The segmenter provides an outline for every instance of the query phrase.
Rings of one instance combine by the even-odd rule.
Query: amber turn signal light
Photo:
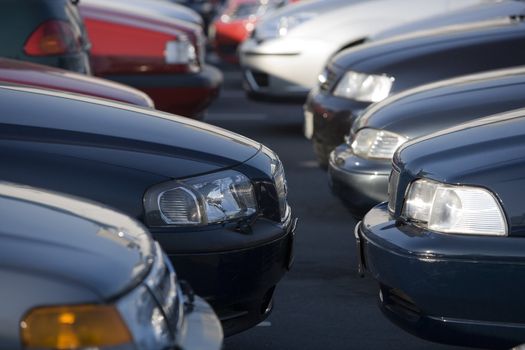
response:
[[[103,305],[78,305],[74,306],[39,307],[28,312],[20,324],[22,343],[24,348],[53,349],[73,349],[91,347],[114,346],[132,342],[132,336],[117,310],[113,306]]]

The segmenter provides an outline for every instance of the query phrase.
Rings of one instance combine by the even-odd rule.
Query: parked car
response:
[[[145,228],[136,221],[109,208],[39,189],[1,182],[0,187],[0,216],[2,223],[0,238],[2,311],[0,315],[1,333],[0,346],[5,349],[64,349],[107,348],[157,350],[171,348],[217,350],[221,348],[222,332],[219,320],[209,305],[199,297],[183,293],[177,277],[170,262]]]
[[[0,58],[0,81],[49,89],[61,90],[119,101],[150,108],[154,107],[153,101],[147,95],[140,91],[127,86],[106,80],[84,75],[78,74],[68,71],[47,66],[3,58]]]
[[[204,64],[205,40],[200,26],[146,13],[141,14],[123,8],[118,10],[115,6],[80,2],[80,9],[92,42],[91,59],[94,74],[98,76],[132,86],[148,94],[154,101],[157,109],[198,119],[203,117],[206,109],[218,94],[222,80],[222,75],[218,69]]]
[[[210,125],[152,110],[90,97],[22,87],[0,86],[0,125],[0,179],[63,192],[96,201],[120,210],[145,224],[170,258],[180,277],[188,281],[197,293],[211,304],[220,317],[227,336],[256,325],[267,317],[273,306],[273,293],[277,284],[291,266],[293,259],[293,245],[296,223],[286,199],[287,189],[283,166],[274,152],[254,141]]]
[[[361,217],[375,205],[388,199],[387,190],[393,154],[400,145],[415,138],[468,121],[489,115],[519,108],[525,108],[525,66],[458,77],[416,87],[394,95],[366,109],[354,122],[346,143],[339,146],[331,153],[328,168],[329,180],[334,194],[340,197],[356,217]]]
[[[525,60],[525,49],[520,44],[525,38],[525,24],[520,17],[506,17],[497,19],[439,28],[434,30],[415,33],[369,44],[340,53],[329,62],[320,77],[320,84],[312,90],[304,107],[305,125],[305,136],[311,138],[318,162],[322,167],[327,167],[329,154],[336,146],[344,142],[344,136],[349,130],[354,119],[372,103],[381,101],[390,95],[415,86],[456,76],[521,65]]]
[[[404,329],[418,336],[440,342],[489,348],[507,348],[525,342],[523,309],[525,305],[521,287],[525,278],[523,226],[524,210],[523,193],[525,138],[525,110],[521,109],[464,124],[417,139],[401,147],[394,157],[389,189],[389,202],[375,206],[355,229],[362,264],[380,284],[380,306],[386,316]]]
[[[500,17],[519,16],[525,15],[525,2],[521,0],[504,0],[502,1],[489,1],[457,10],[435,16],[421,20],[410,22],[373,35],[369,39],[369,41],[375,41],[390,38],[395,36],[408,34],[414,32],[447,26],[492,19]]]
[[[68,0],[30,0],[26,1],[6,0],[2,2],[2,10],[0,14],[1,29],[0,34],[0,56],[20,60],[28,61],[61,68],[85,74],[90,72],[89,59],[89,52],[90,44],[85,31],[82,20],[79,15],[74,1]]]
[[[240,44],[249,37],[254,29],[257,22],[260,18],[283,6],[292,1],[284,0],[228,0],[225,5],[211,25],[209,31],[209,37],[215,50],[219,57],[227,62],[234,64],[238,64],[239,60],[237,52]]]
[[[303,103],[309,90],[315,86],[318,77],[327,61],[335,54],[347,48],[357,46],[375,33],[409,22],[480,3],[483,0],[460,0],[456,1],[440,0],[421,1],[417,0],[390,0],[362,1],[319,0],[284,8],[263,19],[257,24],[254,34],[240,46],[240,59],[244,74],[244,87],[249,96],[267,98],[299,98]]]

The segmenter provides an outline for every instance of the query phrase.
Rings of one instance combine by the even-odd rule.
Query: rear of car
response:
[[[89,55],[90,44],[84,28],[83,22],[73,1],[69,0],[6,0],[1,3],[2,9],[0,13],[0,25],[2,29],[0,33],[0,56],[48,65],[86,74],[90,74]]]
[[[204,65],[205,41],[202,30],[198,25],[125,9],[120,10],[114,7],[81,3],[80,8],[93,44],[92,55],[93,70],[95,75],[135,87],[149,95],[154,101],[157,109],[199,119],[204,111],[217,95],[222,81],[222,74],[216,68]]]

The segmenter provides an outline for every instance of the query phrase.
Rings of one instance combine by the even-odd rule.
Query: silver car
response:
[[[222,343],[222,330],[219,321],[208,304],[199,298],[183,292],[169,261],[145,228],[135,220],[108,208],[42,190],[0,182],[0,277],[2,284],[0,291],[0,349],[117,349],[121,350],[200,349],[219,350]]]
[[[240,48],[240,59],[244,74],[244,88],[251,97],[305,97],[309,90],[315,86],[319,74],[330,57],[343,49],[357,45],[376,33],[413,21],[478,4],[487,0],[348,0],[316,0],[288,6],[263,19],[257,25],[251,38],[245,41]]]

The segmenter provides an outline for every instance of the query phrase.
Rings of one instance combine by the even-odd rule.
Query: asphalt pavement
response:
[[[299,220],[296,243],[296,259],[292,269],[277,287],[274,310],[267,320],[256,327],[226,339],[225,350],[300,349],[304,350],[375,349],[463,349],[424,341],[401,330],[384,318],[377,306],[378,287],[370,277],[360,278],[356,272],[356,258],[353,231],[356,221],[328,188],[326,172],[317,167],[310,142],[302,136],[302,106],[298,104],[278,104],[255,102],[246,98],[241,87],[241,75],[239,69],[232,66],[220,65],[226,78],[220,98],[210,108],[205,121],[259,141],[277,152],[284,164],[289,187],[289,202],[295,215]]]

